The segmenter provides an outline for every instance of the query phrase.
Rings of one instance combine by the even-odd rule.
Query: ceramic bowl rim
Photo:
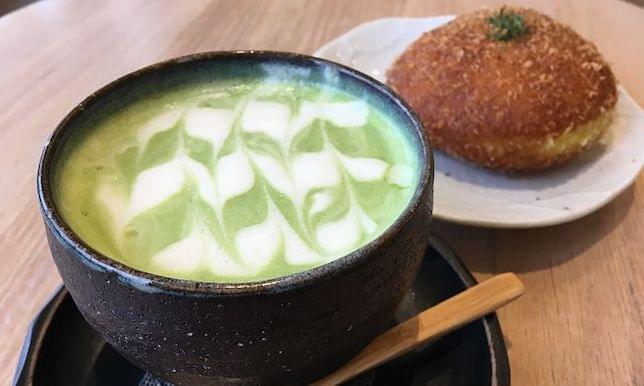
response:
[[[422,207],[422,199],[431,199],[434,167],[432,152],[422,124],[409,105],[389,87],[367,75],[349,67],[324,59],[292,52],[255,50],[239,50],[235,51],[212,51],[181,56],[146,66],[122,76],[93,92],[68,113],[49,136],[42,151],[38,167],[37,180],[37,192],[40,208],[47,227],[64,243],[73,248],[80,257],[81,261],[93,269],[111,272],[123,283],[143,291],[152,292],[158,291],[205,296],[213,295],[218,296],[284,292],[288,290],[314,284],[351,271],[362,265],[373,252],[394,241],[396,237]],[[170,71],[176,66],[186,62],[213,61],[245,58],[261,61],[277,61],[286,64],[295,62],[303,66],[313,65],[330,67],[362,84],[369,93],[379,93],[384,96],[388,103],[400,110],[419,140],[422,168],[414,194],[403,211],[385,231],[373,240],[350,253],[320,266],[288,275],[262,281],[225,283],[221,282],[205,282],[167,277],[146,272],[125,265],[97,251],[84,242],[64,221],[55,206],[51,181],[56,160],[56,151],[65,141],[65,132],[72,122],[79,117],[88,106],[103,102],[114,89],[143,76],[157,72]]]

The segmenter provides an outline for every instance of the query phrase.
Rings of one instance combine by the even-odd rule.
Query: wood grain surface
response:
[[[35,195],[35,170],[43,142],[60,119],[86,95],[114,78],[142,66],[175,56],[200,51],[228,49],[273,49],[310,53],[325,42],[362,22],[386,16],[426,16],[466,12],[498,1],[436,0],[295,1],[287,0],[174,1],[170,0],[68,1],[43,0],[0,18],[0,385],[10,384],[27,325],[60,281],[46,244]],[[435,222],[432,228],[453,246],[480,280],[502,271],[516,271],[526,286],[525,296],[498,312],[509,348],[513,385],[644,385],[644,177],[640,176],[637,182],[607,206],[584,218],[568,224],[529,230],[493,230]],[[618,78],[640,104],[644,106],[644,9],[618,0],[514,1],[535,7],[573,26],[578,32],[594,41],[610,62]]]

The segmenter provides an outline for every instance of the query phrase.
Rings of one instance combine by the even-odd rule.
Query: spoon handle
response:
[[[471,287],[456,295],[428,309],[392,328],[376,338],[355,357],[349,362],[335,372],[311,384],[317,386],[337,385],[381,364],[408,352],[432,339],[448,333],[505,305],[517,298],[524,292],[524,286],[514,273],[502,273]]]

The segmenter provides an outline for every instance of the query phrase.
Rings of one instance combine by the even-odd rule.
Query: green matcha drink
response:
[[[55,199],[62,217],[87,244],[109,257],[140,270],[165,276],[210,282],[248,282],[274,278],[318,266],[345,255],[377,237],[394,222],[409,202],[417,184],[417,158],[401,129],[381,110],[361,99],[329,86],[283,80],[231,78],[190,84],[152,93],[120,107],[96,123],[84,135],[71,138],[63,151],[55,179]]]

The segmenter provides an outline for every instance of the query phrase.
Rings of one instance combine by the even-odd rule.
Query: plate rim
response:
[[[511,371],[508,353],[502,328],[495,311],[481,318],[490,350],[490,354],[492,374],[491,385],[496,386],[510,386],[511,378]],[[438,236],[432,233],[428,247],[434,248],[446,261],[464,284],[468,287],[478,284],[478,282],[453,249]]]
[[[583,209],[562,214],[543,219],[515,221],[509,220],[493,220],[482,218],[470,218],[442,212],[434,204],[433,217],[439,220],[457,224],[500,229],[526,229],[553,226],[571,222],[585,217],[604,207],[634,184],[644,167],[644,159],[641,159],[638,170],[620,183],[605,196]],[[325,51],[335,51],[330,48],[337,44],[341,44],[349,35],[358,33],[380,23],[398,23],[411,20],[415,21],[438,22],[442,25],[454,19],[457,15],[451,14],[422,17],[409,17],[401,16],[378,18],[361,23],[334,37],[315,50],[313,55],[332,61],[337,61],[334,55],[327,55]],[[644,115],[644,109],[628,92],[624,84],[618,83],[617,87],[620,98],[627,98],[628,103],[637,107],[640,113]],[[439,152],[448,157],[444,152],[432,147],[432,152]],[[362,72],[350,63],[341,63]],[[475,165],[467,165],[474,168],[479,167]]]
[[[31,385],[36,367],[37,362],[45,336],[53,319],[59,310],[62,303],[69,294],[63,284],[59,284],[53,291],[45,302],[43,307],[39,310],[29,325],[20,351],[12,383],[13,386]]]

